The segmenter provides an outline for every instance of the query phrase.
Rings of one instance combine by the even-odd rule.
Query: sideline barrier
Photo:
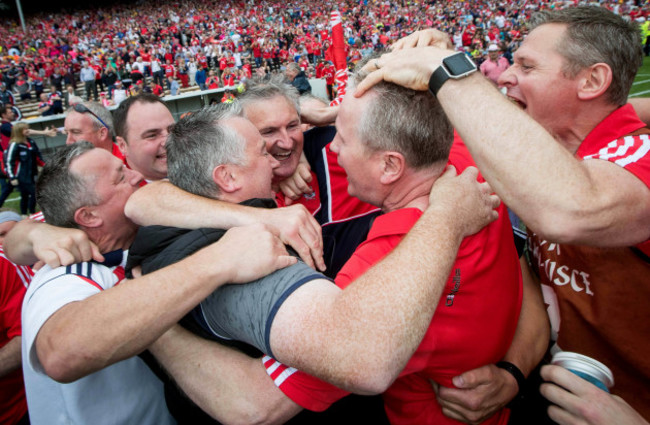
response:
[[[175,96],[165,96],[161,98],[168,106],[175,120],[178,120],[181,115],[187,112],[195,111],[205,106],[209,105],[210,101],[214,98],[220,101],[225,88],[216,88],[202,91],[198,90],[186,92]],[[37,130],[43,130],[48,127],[63,128],[64,124],[65,114],[51,115],[53,116],[27,118],[23,118],[20,122],[25,122],[29,124],[30,128]],[[66,135],[60,133],[55,137],[37,136],[31,137],[38,145],[42,153],[46,160],[57,148],[65,145]],[[310,79],[309,81],[312,86],[312,93],[317,96],[327,99],[325,80],[319,79]],[[113,110],[118,106],[111,106],[106,109]]]

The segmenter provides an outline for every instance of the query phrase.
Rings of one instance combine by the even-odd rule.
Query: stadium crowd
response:
[[[533,11],[559,7],[578,2],[535,0],[493,2],[487,1],[342,1],[338,3],[312,0],[300,3],[195,1],[129,5],[116,5],[110,8],[35,15],[28,18],[26,33],[12,20],[0,26],[0,70],[6,90],[0,93],[0,101],[7,103],[11,94],[18,100],[29,100],[33,93],[46,114],[57,112],[47,108],[71,86],[75,90],[79,81],[84,84],[84,97],[99,100],[99,93],[104,91],[106,100],[112,99],[117,81],[121,81],[119,100],[132,85],[136,93],[143,90],[136,83],[143,80],[144,89],[161,94],[163,89],[171,90],[174,81],[183,88],[196,87],[201,89],[234,86],[236,82],[251,77],[253,69],[261,67],[276,71],[293,61],[297,62],[309,78],[326,78],[329,86],[333,84],[334,74],[330,56],[329,13],[337,8],[343,15],[348,61],[351,68],[363,56],[389,45],[398,39],[419,29],[436,27],[452,35],[457,48],[464,49],[480,63],[486,56],[489,45],[496,44],[508,60],[526,33],[526,23]],[[632,3],[607,0],[600,3],[628,19],[646,18],[648,6],[638,7]]]
[[[2,141],[7,152],[3,192],[17,185],[24,196],[21,212],[34,211],[34,194],[43,212],[25,220],[13,212],[0,211],[2,295],[0,302],[0,422],[9,424],[94,423],[189,424],[216,423],[539,424],[648,425],[650,390],[647,302],[650,298],[650,128],[650,101],[627,102],[630,88],[644,57],[646,4],[601,1],[599,6],[524,0],[520,1],[342,2],[264,3],[168,2],[31,17],[29,39],[16,26],[3,28],[3,97],[21,85],[47,82],[48,92],[41,93],[43,111],[65,109],[66,143],[44,165],[27,124],[13,121],[13,109],[2,106]],[[339,106],[309,94],[307,77],[318,72],[329,79],[329,17],[334,8],[342,13],[351,86]],[[175,119],[160,95],[164,85],[172,92],[195,84],[200,90],[243,82],[247,82],[235,97]],[[555,359],[568,354],[575,366],[561,368]],[[73,98],[79,80],[87,100]],[[584,375],[602,369],[600,380]]]

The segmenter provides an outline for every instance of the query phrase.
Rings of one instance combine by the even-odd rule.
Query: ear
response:
[[[581,100],[589,100],[597,98],[603,95],[611,85],[613,75],[610,66],[604,63],[597,63],[580,72],[579,76],[578,97]]]
[[[227,164],[223,164],[218,166],[213,169],[212,176],[213,180],[218,187],[221,192],[228,193],[232,193],[240,189],[241,185],[239,182],[239,175],[235,167]]]
[[[380,182],[387,185],[399,180],[405,171],[406,163],[404,156],[400,153],[391,151],[386,151],[381,153],[381,171]]]
[[[97,214],[96,209],[92,206],[84,206],[76,210],[74,214],[74,219],[76,223],[80,226],[88,228],[93,228],[100,227],[103,223],[103,219]]]
[[[105,138],[108,133],[108,129],[106,127],[102,126],[99,131],[102,139]]]
[[[117,144],[123,156],[126,157],[127,145],[125,139],[119,136],[117,136],[116,139]]]

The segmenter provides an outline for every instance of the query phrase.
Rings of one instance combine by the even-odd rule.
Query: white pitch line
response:
[[[646,80],[643,80],[634,82],[633,85],[645,84],[646,83],[650,82],[650,79]]]
[[[646,90],[646,91],[639,92],[632,94],[629,95],[629,97],[638,97],[643,95],[646,94],[650,93],[650,90]]]

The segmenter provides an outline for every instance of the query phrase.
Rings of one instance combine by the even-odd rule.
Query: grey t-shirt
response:
[[[306,283],[316,279],[326,278],[321,274],[316,272],[305,264],[300,261],[296,264],[277,271],[251,283],[240,285],[227,285],[220,288],[207,297],[198,307],[199,311],[211,333],[222,338],[243,341],[257,348],[261,351],[273,356],[270,345],[270,330],[277,311],[286,299],[297,289]]]

